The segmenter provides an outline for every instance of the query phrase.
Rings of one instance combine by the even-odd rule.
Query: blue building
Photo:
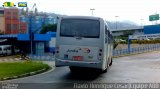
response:
[[[155,34],[160,33],[160,25],[147,25],[149,26],[144,26],[144,34]]]
[[[55,41],[56,33],[57,32],[49,32],[46,34],[34,34],[33,37],[34,38],[32,42],[33,43],[32,46],[32,53],[35,54],[44,54],[46,52],[54,52],[55,50],[55,43],[56,39]],[[30,36],[29,34],[19,34],[17,35],[16,36],[17,40],[20,41],[25,42],[29,42],[28,46],[30,46],[30,39],[31,41]]]
[[[40,16],[26,17],[23,16],[19,18],[21,20],[19,21],[26,22],[28,23],[27,27],[28,29],[26,34],[29,34],[29,28],[32,32],[33,34],[34,32],[33,39],[34,37],[33,42],[33,50],[32,50],[34,54],[43,54],[45,52],[53,52],[55,48],[54,49],[55,45],[54,47],[55,41],[55,33],[53,32],[49,32],[46,34],[38,34],[41,30],[43,27],[44,26],[50,24],[54,24],[56,23],[56,19],[51,17],[44,18],[43,16]],[[22,35],[22,37],[21,38],[24,38],[24,39],[20,39],[22,40],[20,41],[26,40],[27,37],[25,37],[25,38],[23,37],[26,35]],[[28,43],[30,40],[29,38]]]
[[[34,33],[39,33],[41,31],[42,27],[48,24],[56,24],[56,18],[50,17],[36,16],[30,17],[26,17],[22,16],[19,18],[21,22],[26,22],[29,24],[27,25],[28,27],[27,33],[29,33],[29,29],[32,29],[30,30]]]

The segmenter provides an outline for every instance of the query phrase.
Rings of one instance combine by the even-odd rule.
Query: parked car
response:
[[[0,55],[6,56],[7,55],[12,55],[20,53],[20,49],[18,47],[11,45],[0,45]]]
[[[0,55],[4,55],[3,56],[7,55],[11,55],[12,54],[11,45],[0,45]]]
[[[19,48],[15,46],[13,48],[14,54],[19,54],[21,52]]]

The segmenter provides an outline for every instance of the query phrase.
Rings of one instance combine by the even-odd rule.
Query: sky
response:
[[[32,8],[33,4],[36,3],[38,10],[39,11],[47,12],[51,12],[64,15],[77,15],[92,16],[92,11],[89,9],[93,9],[94,8],[96,10],[93,10],[93,14],[95,16],[104,18],[105,20],[112,21],[122,21],[127,20],[132,21],[140,25],[154,24],[156,22],[149,22],[149,15],[158,14],[160,13],[160,0],[0,0],[0,6],[2,6],[3,2],[13,2],[16,4],[19,2],[27,2],[29,8]],[[159,20],[158,23],[160,22]]]

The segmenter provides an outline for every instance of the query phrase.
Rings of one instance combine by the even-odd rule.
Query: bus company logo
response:
[[[18,2],[18,7],[27,7],[27,2]]]
[[[90,53],[90,49],[88,48],[83,48],[83,52],[86,53]]]
[[[78,53],[80,49],[81,50],[82,49],[78,47],[74,49],[68,49],[67,52],[73,52]]]
[[[2,6],[5,7],[15,7],[16,5],[12,2],[4,2]]]

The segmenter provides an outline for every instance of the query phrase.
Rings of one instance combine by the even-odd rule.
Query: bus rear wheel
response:
[[[75,73],[79,71],[79,68],[77,67],[69,66],[70,71],[73,73]]]
[[[105,70],[102,70],[102,73],[106,73],[108,69],[107,67]]]
[[[111,57],[111,61],[109,65],[110,67],[112,65],[113,59]]]

